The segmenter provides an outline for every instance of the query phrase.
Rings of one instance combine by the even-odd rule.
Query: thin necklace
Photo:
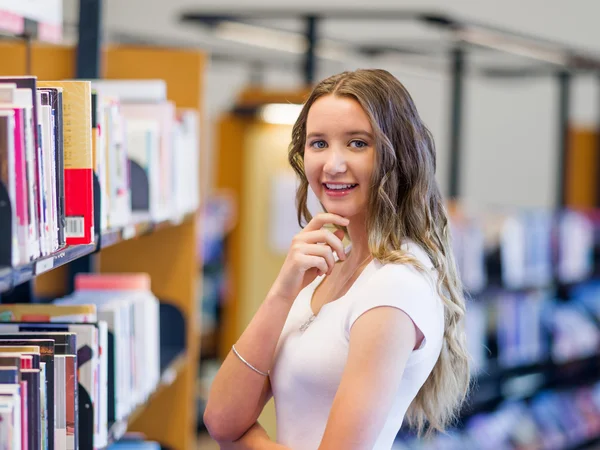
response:
[[[311,311],[311,316],[300,326],[299,331],[304,333],[317,317],[312,311],[312,299],[314,295],[314,290],[312,295],[309,301],[309,307]],[[362,267],[365,262],[371,258],[371,254],[356,267],[350,275],[344,282],[341,286],[344,287],[347,283],[354,275],[360,267]],[[332,288],[327,292],[327,296],[331,294]]]

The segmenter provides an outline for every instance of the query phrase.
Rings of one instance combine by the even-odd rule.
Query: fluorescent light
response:
[[[238,22],[224,21],[219,23],[215,29],[214,33],[216,37],[229,41],[297,54],[305,54],[308,48],[308,41],[304,35],[300,33],[273,29]],[[349,47],[331,40],[325,39],[319,39],[315,54],[324,59],[328,59],[338,61],[347,61],[351,56]]]
[[[217,37],[226,40],[277,50],[300,54],[304,53],[307,48],[307,40],[301,35],[294,33],[277,30],[272,30],[267,28],[236,22],[225,21],[218,24],[214,32]]]
[[[302,105],[296,104],[282,104],[274,103],[262,106],[260,109],[259,115],[263,121],[271,124],[292,125],[295,123],[302,109]]]
[[[494,32],[483,29],[470,28],[458,31],[458,37],[472,43],[477,44],[484,45],[490,48],[520,56],[544,61],[558,65],[567,65],[568,61],[567,54],[563,51],[546,48],[541,44],[531,44],[527,42],[521,42],[518,37],[506,36],[495,36]]]

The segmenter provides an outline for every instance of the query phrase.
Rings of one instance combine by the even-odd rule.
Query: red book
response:
[[[39,81],[36,86],[48,88],[63,88],[63,131],[65,210],[66,241],[67,245],[90,244],[95,240],[93,199],[93,169],[92,146],[92,100],[91,83],[87,81]]]

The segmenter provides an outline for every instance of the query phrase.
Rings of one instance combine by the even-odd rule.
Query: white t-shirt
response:
[[[350,331],[353,324],[364,312],[379,306],[390,306],[401,309],[409,316],[424,335],[421,346],[410,355],[397,392],[393,393],[394,401],[385,424],[374,446],[373,450],[390,450],[409,406],[433,369],[442,348],[444,327],[444,309],[432,279],[419,272],[412,265],[390,264],[383,265],[377,261],[371,261],[344,296],[323,306],[313,323],[302,333],[300,328],[312,314],[310,303],[314,291],[324,277],[319,277],[299,293],[290,311],[278,343],[275,363],[271,371],[270,378],[275,403],[277,420],[277,441],[293,450],[316,450],[320,444],[348,356]],[[413,242],[406,242],[403,247],[429,269],[433,271],[433,266],[425,251]]]

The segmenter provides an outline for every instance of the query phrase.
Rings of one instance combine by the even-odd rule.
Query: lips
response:
[[[332,197],[343,197],[351,193],[359,184],[347,183],[323,183],[322,185],[327,196]]]

